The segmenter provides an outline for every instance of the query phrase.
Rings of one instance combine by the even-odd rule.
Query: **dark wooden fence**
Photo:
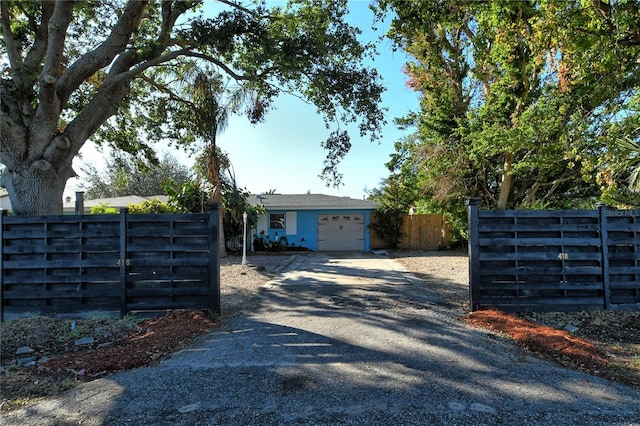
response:
[[[512,210],[494,211],[480,210],[476,200],[469,200],[469,235],[470,310],[493,307],[507,311],[567,311],[608,309],[613,310],[640,310],[640,210],[610,210],[603,206],[591,211],[542,211]]]
[[[75,315],[90,312],[117,312],[122,316],[134,312],[194,308],[220,311],[220,295],[218,245],[218,209],[212,208],[208,214],[129,214],[124,208],[119,215],[9,216],[3,213],[0,217],[0,319],[31,314]]]

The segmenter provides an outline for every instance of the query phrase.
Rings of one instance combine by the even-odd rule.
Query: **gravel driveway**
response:
[[[365,254],[343,256],[317,253],[297,258],[277,278],[266,284],[260,294],[260,308],[251,314],[226,318],[222,327],[198,340],[196,344],[154,367],[133,370],[81,385],[55,398],[4,417],[6,425],[102,425],[445,425],[514,424],[521,425],[640,425],[640,391],[554,365],[526,355],[502,339],[487,339],[486,333],[465,326],[455,319],[458,308],[427,284],[405,272],[400,263],[384,257]],[[433,280],[442,287],[443,278]]]

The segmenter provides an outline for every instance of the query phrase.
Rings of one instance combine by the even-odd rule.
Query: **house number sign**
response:
[[[563,260],[568,260],[569,258],[569,254],[565,252],[560,252],[558,256],[558,259]]]

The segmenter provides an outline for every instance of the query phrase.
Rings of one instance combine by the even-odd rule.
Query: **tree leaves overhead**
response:
[[[361,135],[377,141],[384,121],[384,111],[379,107],[383,88],[376,70],[363,66],[363,59],[374,52],[374,46],[364,46],[357,39],[360,31],[344,22],[347,6],[346,0],[290,0],[285,7],[271,7],[268,2],[237,3],[233,1],[118,0],[73,2],[62,0],[44,2],[8,0],[0,2],[2,37],[0,48],[3,66],[0,89],[2,98],[0,162],[6,166],[0,181],[9,191],[14,211],[19,214],[61,212],[64,183],[74,175],[72,160],[88,139],[131,153],[141,160],[157,161],[151,148],[153,142],[164,141],[171,145],[187,147],[197,142],[202,136],[181,125],[188,121],[187,107],[191,101],[182,83],[190,69],[196,68],[206,73],[210,81],[217,82],[218,98],[236,114],[245,114],[252,124],[264,121],[280,93],[289,93],[315,106],[333,135],[342,134],[344,125],[356,122]],[[330,159],[327,164],[335,166],[348,147],[342,135],[340,143],[326,142]],[[50,195],[45,199],[33,194],[34,189]],[[337,178],[341,174],[332,172],[324,175]]]
[[[358,123],[361,136],[369,135],[373,141],[378,139],[381,127],[384,123],[384,112],[379,108],[383,88],[376,70],[362,67],[361,60],[373,46],[364,46],[356,39],[361,31],[343,22],[346,11],[346,1],[309,2],[305,1],[292,1],[286,9],[258,7],[252,11],[242,8],[223,11],[213,18],[201,16],[191,21],[177,32],[177,46],[197,50],[197,54],[187,54],[184,60],[148,70],[143,76],[154,89],[154,93],[147,91],[132,92],[130,110],[123,109],[118,113],[138,128],[142,128],[150,141],[169,139],[177,144],[188,145],[194,142],[194,135],[183,125],[168,127],[166,123],[184,123],[190,117],[177,107],[178,101],[188,106],[189,98],[176,89],[190,68],[197,67],[219,83],[219,96],[230,108],[230,113],[245,114],[251,123],[256,124],[266,119],[269,110],[274,107],[274,100],[281,92],[290,93],[316,106],[328,129],[340,124]],[[329,150],[326,164],[335,169],[348,150],[347,145],[334,143],[334,135],[343,131],[335,130],[323,145]],[[336,170],[321,175],[333,183],[339,182],[341,174]]]
[[[483,197],[485,206],[493,208],[547,207],[552,208],[583,207],[599,199],[612,203],[634,204],[638,201],[619,183],[627,181],[632,170],[616,142],[626,138],[638,142],[638,89],[640,85],[640,3],[636,1],[598,1],[569,2],[556,0],[471,2],[454,0],[418,2],[381,0],[375,9],[380,17],[392,11],[395,15],[388,36],[414,58],[406,67],[409,85],[421,94],[421,110],[406,121],[417,125],[416,146],[398,145],[396,173],[401,175],[422,169],[418,185],[428,208],[434,211],[463,211],[463,198],[471,196]]]

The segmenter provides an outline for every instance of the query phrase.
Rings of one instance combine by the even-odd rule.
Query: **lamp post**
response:
[[[242,261],[242,265],[246,265],[247,264],[246,253],[246,236],[247,218],[248,216],[246,212],[243,212],[242,216],[243,218],[243,250]]]

